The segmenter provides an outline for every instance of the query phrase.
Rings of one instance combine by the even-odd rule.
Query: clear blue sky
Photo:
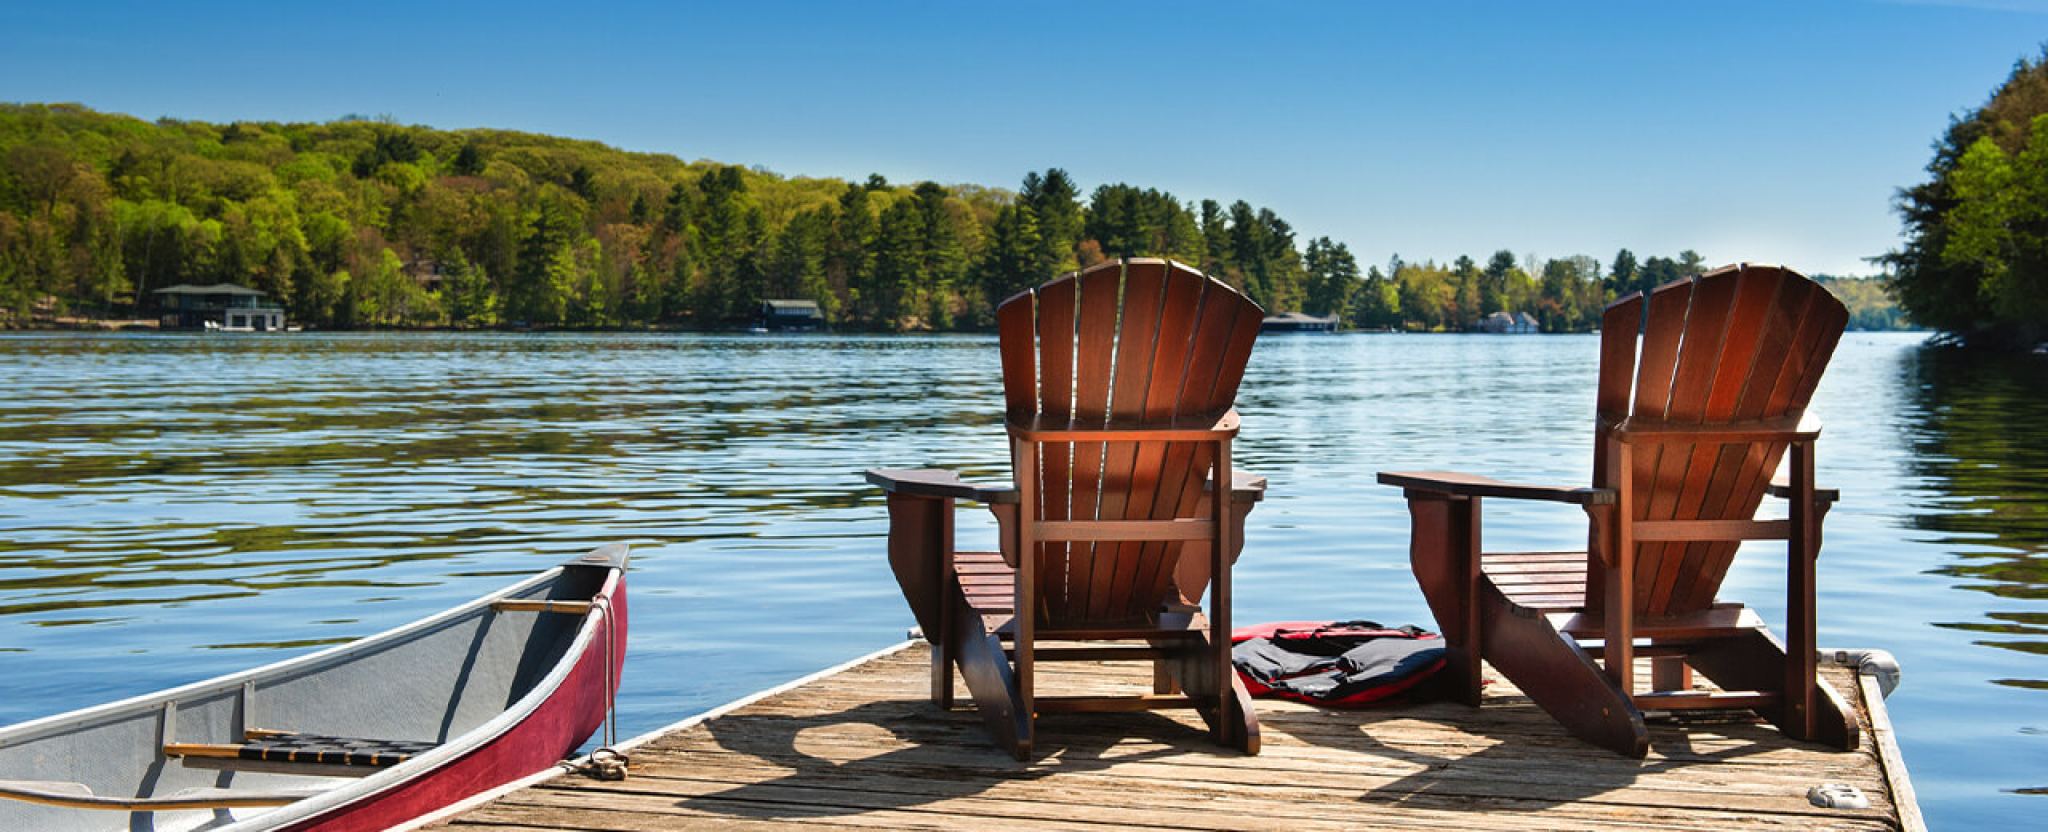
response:
[[[1701,252],[1709,261],[1774,260],[1815,272],[1869,272],[1862,260],[1898,244],[1892,189],[1916,181],[1951,113],[1980,104],[2015,62],[2048,42],[2048,0],[1675,3],[1047,3],[747,2],[716,8],[672,2],[584,11],[566,3],[260,3],[232,6],[67,1],[0,5],[0,101],[76,101],[104,111],[208,120],[327,120],[355,112],[446,128],[492,126],[595,139],[624,148],[761,166],[792,174],[1014,186],[1026,171],[1062,165],[1086,187],[1122,180],[1188,198],[1243,199],[1275,209],[1302,233],[1345,240],[1364,261],[1484,256],[1499,248],[1540,255]]]

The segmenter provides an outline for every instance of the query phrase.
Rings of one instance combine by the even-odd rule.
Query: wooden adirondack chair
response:
[[[1858,743],[1856,721],[1839,696],[1815,675],[1815,566],[1822,519],[1837,494],[1814,486],[1814,446],[1819,430],[1801,418],[1847,321],[1846,309],[1826,289],[1785,268],[1744,264],[1631,295],[1607,307],[1602,323],[1593,485],[1589,488],[1527,486],[1444,472],[1382,472],[1379,482],[1404,488],[1412,519],[1411,566],[1447,639],[1466,702],[1478,705],[1482,657],[1577,736],[1625,755],[1643,757],[1649,745],[1642,710],[1750,708],[1792,737],[1852,750]],[[1481,499],[1497,497],[1579,504],[1590,518],[1589,552],[1496,554],[1480,552]],[[1789,559],[1786,642],[1777,641],[1753,611],[1715,598],[1740,540],[1786,540]],[[1789,520],[1753,519],[1766,493],[1789,501]],[[1652,693],[1637,693],[1634,657],[1652,656]],[[1723,688],[1711,694],[1692,690],[1693,669]],[[1789,484],[1769,481],[1790,448]]]
[[[870,470],[866,478],[888,492],[890,562],[926,639],[933,644],[932,698],[950,709],[955,666],[998,744],[1024,760],[1031,753],[1036,713],[1198,708],[1219,744],[1257,753],[1257,720],[1230,663],[1230,565],[1241,549],[1243,519],[1265,488],[1263,480],[1233,473],[1229,451],[1240,421],[1231,406],[1263,317],[1262,309],[1229,287],[1171,260],[1131,259],[1098,265],[1005,300],[997,312],[1014,485],[973,486],[944,470]],[[1137,697],[1038,696],[1033,683],[1037,661],[1153,659],[1156,690]],[[998,518],[1001,553],[954,552],[954,501],[985,502]],[[1041,646],[1048,641],[1142,641],[1146,644],[1115,647]],[[1209,596],[1207,616],[1195,605],[1206,585]],[[1207,499],[1220,490],[1232,499]]]

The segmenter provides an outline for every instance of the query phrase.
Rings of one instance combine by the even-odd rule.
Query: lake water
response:
[[[989,479],[1006,478],[992,337],[733,337],[681,335],[301,335],[285,336],[0,336],[0,723],[14,722],[265,663],[395,626],[469,599],[604,542],[633,544],[631,656],[619,704],[627,736],[901,640],[911,620],[885,565],[882,500],[859,476],[865,466],[949,465]],[[1821,485],[1842,488],[1820,563],[1822,646],[1887,648],[1901,659],[1906,681],[1889,701],[1925,812],[1937,827],[2029,825],[2048,804],[2048,493],[2048,358],[1989,359],[1927,348],[1915,334],[1849,334],[1813,405],[1828,427],[1818,455]],[[1360,617],[1430,624],[1406,562],[1407,519],[1399,491],[1374,484],[1376,470],[1449,466],[1525,481],[1583,483],[1589,474],[1595,342],[1591,337],[1351,335],[1268,337],[1258,345],[1240,400],[1239,466],[1270,477],[1270,498],[1252,515],[1237,585],[1237,621]],[[1488,506],[1488,547],[1561,548],[1583,539],[1584,519],[1574,508]],[[1759,545],[1741,556],[1724,592],[1782,621],[1782,555]],[[979,513],[963,516],[962,543],[992,546],[993,526]]]

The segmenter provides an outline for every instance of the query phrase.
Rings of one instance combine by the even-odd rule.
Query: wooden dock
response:
[[[1021,764],[991,746],[972,711],[941,712],[927,700],[928,652],[918,641],[632,741],[630,778],[604,783],[573,774],[537,778],[429,819],[435,828],[462,830],[595,830],[748,829],[803,825],[855,828],[1062,829],[1113,828],[1348,830],[1367,828],[1492,829],[1923,829],[1881,707],[1864,704],[1876,691],[1843,668],[1826,668],[1830,683],[1859,705],[1863,747],[1848,753],[1787,741],[1772,728],[1749,721],[1652,725],[1652,751],[1645,761],[1620,757],[1572,739],[1503,680],[1493,679],[1480,710],[1452,704],[1399,705],[1346,713],[1262,700],[1263,753],[1249,757],[1212,747],[1191,711],[1042,717],[1035,760]],[[1041,692],[1108,693],[1150,685],[1149,664],[1076,663],[1040,667]],[[1805,793],[1822,782],[1850,783],[1870,798],[1869,810],[1818,809]]]

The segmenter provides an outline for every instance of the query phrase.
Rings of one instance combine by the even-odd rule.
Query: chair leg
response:
[[[1234,732],[1237,740],[1236,748],[1249,756],[1260,754],[1261,742],[1261,732],[1258,717],[1254,707],[1252,698],[1241,679],[1236,676],[1233,669],[1231,678],[1232,696],[1236,706],[1234,710],[1237,721]]]
[[[1661,657],[1652,660],[1652,685],[1655,690],[1664,691],[1684,691],[1691,690],[1693,686],[1691,669],[1682,658],[1670,657]]]
[[[951,639],[942,639],[932,645],[930,654],[931,668],[931,699],[936,706],[943,710],[951,710],[954,705],[954,667],[956,663]]]
[[[1648,730],[1641,713],[1611,677],[1572,639],[1555,628],[1547,616],[1513,606],[1490,581],[1481,581],[1483,652],[1492,665],[1575,736],[1628,757],[1643,758],[1648,751]]]
[[[955,585],[948,590],[953,603],[957,604],[953,629],[946,641],[952,645],[961,676],[995,744],[1020,760],[1029,759],[1032,743],[1032,712],[1023,702],[1017,678],[997,636],[986,631],[979,616],[973,613],[959,587]]]
[[[1209,634],[1203,632],[1200,638],[1187,640],[1172,658],[1160,660],[1159,665],[1172,677],[1174,685],[1190,700],[1220,745],[1257,755],[1260,745],[1260,729],[1253,701],[1232,666],[1227,663],[1218,668]]]
[[[1153,667],[1153,690],[1156,695],[1171,695],[1181,693],[1178,683],[1164,660],[1155,660]]]
[[[1688,662],[1703,675],[1724,690],[1748,690],[1782,692],[1786,686],[1787,670],[1791,663],[1785,647],[1767,630],[1759,628],[1737,636],[1719,639],[1698,648],[1688,656]],[[1837,691],[1813,674],[1806,679],[1813,689],[1812,735],[1802,735],[1803,721],[1789,720],[1783,706],[1760,709],[1758,713],[1792,738],[1811,741],[1845,750],[1853,750],[1859,745],[1859,730],[1855,715]]]

